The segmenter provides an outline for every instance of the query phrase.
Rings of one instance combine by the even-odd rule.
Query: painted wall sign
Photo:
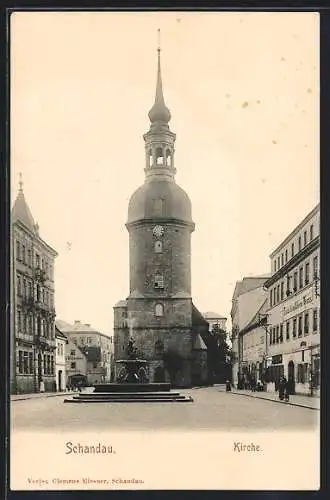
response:
[[[305,309],[306,307],[307,306],[313,302],[313,295],[314,294],[310,293],[305,295],[300,298],[297,298],[294,302],[289,304],[289,305],[283,307],[283,317],[286,316],[291,313],[296,312],[300,309]]]

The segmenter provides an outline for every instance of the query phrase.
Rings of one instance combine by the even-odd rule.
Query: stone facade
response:
[[[29,393],[41,390],[50,391],[56,390],[55,358],[56,354],[55,329],[55,314],[54,295],[55,291],[54,278],[54,263],[57,253],[40,237],[38,225],[34,221],[23,193],[22,182],[20,182],[20,189],[12,210],[11,231],[11,349],[11,393]]]
[[[207,362],[206,345],[201,349],[193,349],[198,332],[193,320],[193,306],[191,294],[191,234],[194,229],[191,212],[191,202],[186,192],[175,183],[174,155],[175,135],[169,128],[170,113],[164,102],[160,70],[160,56],[158,56],[158,67],[156,96],[154,105],[149,113],[151,123],[150,129],[144,136],[146,156],[145,181],[133,194],[129,202],[127,228],[129,235],[129,251],[130,291],[127,299],[118,302],[114,308],[114,346],[115,360],[125,359],[125,351],[129,338],[133,337],[140,357],[148,361],[149,381],[170,380],[170,370],[164,359],[172,354],[180,359],[180,366],[176,373],[174,382],[178,387],[191,386],[195,378],[207,382]],[[118,365],[117,375],[122,365]]]

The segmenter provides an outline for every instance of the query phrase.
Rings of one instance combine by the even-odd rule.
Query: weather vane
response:
[[[157,30],[157,34],[158,46],[157,50],[160,54],[161,48],[161,42],[160,33],[160,29]]]

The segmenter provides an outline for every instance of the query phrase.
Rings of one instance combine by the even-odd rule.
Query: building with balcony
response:
[[[275,390],[280,376],[284,374],[290,382],[291,393],[318,393],[320,384],[320,208],[318,204],[270,255],[272,275],[265,283],[269,298],[269,308],[267,312],[268,332],[268,390]]]
[[[263,287],[268,278],[268,275],[255,277],[245,277],[240,281],[236,282],[232,300],[231,318],[232,322],[232,380],[235,387],[237,386],[239,378],[244,376],[248,378],[253,375],[256,378],[263,378],[264,362],[267,346],[266,331],[264,327],[267,299],[267,292]]]
[[[77,346],[86,359],[86,372],[87,382],[91,384],[104,381],[108,382],[113,379],[113,337],[104,334],[92,328],[90,324],[85,324],[78,320],[75,321],[73,325],[59,320],[56,323],[58,328],[68,339],[72,345]],[[66,374],[71,374],[71,371]]]
[[[41,386],[47,391],[53,391],[56,387],[55,362],[56,348],[55,334],[54,275],[54,262],[57,255],[56,251],[40,237],[38,224],[35,223],[24,196],[22,179],[20,182],[19,191],[12,210],[11,225],[11,263],[10,267],[11,281],[11,387],[12,393],[23,393],[38,392]]]

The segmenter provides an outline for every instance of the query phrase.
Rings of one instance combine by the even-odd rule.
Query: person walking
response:
[[[279,398],[282,402],[285,398],[285,394],[287,390],[287,381],[285,377],[281,375],[278,386]]]

